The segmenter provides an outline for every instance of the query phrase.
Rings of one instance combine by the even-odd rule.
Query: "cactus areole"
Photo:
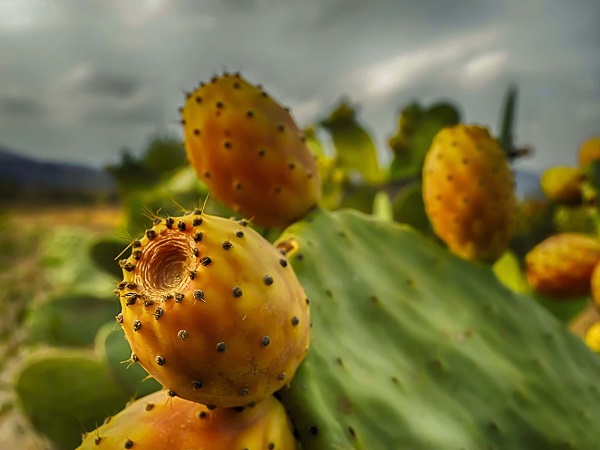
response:
[[[305,356],[309,342],[310,320],[306,296],[293,270],[279,251],[243,221],[235,221],[205,214],[198,210],[177,218],[158,219],[142,239],[134,242],[131,255],[122,262],[124,280],[116,285],[122,309],[117,321],[122,327],[133,352],[132,360],[139,363],[164,386],[178,396],[201,404],[229,407],[250,405],[267,397],[288,383]]]

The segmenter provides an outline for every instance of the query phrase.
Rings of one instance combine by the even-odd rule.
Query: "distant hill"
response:
[[[14,151],[0,147],[0,199],[5,200],[35,199],[50,200],[80,200],[101,199],[108,200],[116,198],[117,192],[116,183],[112,176],[103,170],[83,165],[55,162],[40,161],[30,157],[21,156]]]

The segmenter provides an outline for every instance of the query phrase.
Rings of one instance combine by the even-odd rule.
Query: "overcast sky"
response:
[[[557,164],[574,164],[580,141],[600,132],[600,0],[425,0],[417,1],[385,0],[0,0],[0,146],[47,159],[102,165],[118,161],[120,148],[127,147],[140,154],[152,134],[168,133],[181,138],[177,109],[183,102],[182,92],[224,70],[239,71],[251,82],[262,83],[273,96],[291,108],[301,127],[320,119],[344,96],[360,106],[359,119],[373,134],[385,155],[385,139],[394,132],[398,109],[415,99],[426,105],[439,100],[451,100],[459,107],[465,121],[488,125],[496,134],[499,129],[499,113],[507,87],[514,81],[520,90],[515,142],[535,146],[535,156],[519,163],[520,168],[538,169]]]

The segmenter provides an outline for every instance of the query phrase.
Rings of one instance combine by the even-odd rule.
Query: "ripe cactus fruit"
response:
[[[301,216],[318,202],[321,195],[321,185],[315,160],[306,143],[304,136],[287,109],[282,107],[259,86],[251,85],[238,74],[225,74],[199,87],[188,95],[181,113],[188,159],[198,175],[209,187],[214,196],[229,207],[247,217],[251,217],[256,224],[269,227],[284,227]]]
[[[600,263],[594,267],[591,277],[590,287],[592,298],[596,306],[596,307],[600,309]]]
[[[161,384],[183,398],[204,404],[227,407],[243,406],[262,400],[289,382],[308,350],[310,325],[309,309],[305,294],[292,268],[279,251],[243,221],[235,221],[205,214],[197,209],[188,215],[155,220],[155,225],[140,239],[133,242],[131,256],[121,262],[124,278],[116,288],[123,309],[117,318],[133,351],[132,359],[139,362]]]
[[[490,263],[495,261],[507,247],[512,233],[515,198],[513,177],[504,152],[486,128],[474,125],[459,125],[444,128],[436,135],[426,156],[423,172],[423,195],[426,211],[437,235],[443,240],[454,253],[466,259]]]
[[[581,202],[582,194],[582,188],[583,174],[580,168],[567,166],[556,166],[546,169],[542,175],[540,182],[542,190],[548,199],[561,204],[575,204]]]
[[[561,233],[549,237],[537,245],[525,255],[525,271],[527,282],[536,292],[556,298],[567,298],[585,295],[590,293],[590,286],[593,270],[600,260],[600,241],[592,236],[578,233]]]
[[[590,326],[587,330],[584,336],[584,340],[587,346],[593,351],[600,354],[600,322],[596,322]]]
[[[179,398],[171,398],[168,391],[162,390],[136,400],[95,430],[84,435],[82,442],[78,449],[82,450],[89,449],[199,449],[209,448],[213,450],[250,449],[264,449],[293,450],[297,448],[290,421],[281,403],[272,396],[250,408],[209,410],[206,406]]]
[[[600,159],[600,136],[596,136],[598,137],[593,137],[586,140],[582,143],[579,149],[578,158],[579,166],[584,167],[593,162]]]

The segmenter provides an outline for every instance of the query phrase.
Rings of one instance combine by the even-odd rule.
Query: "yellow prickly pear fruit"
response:
[[[492,264],[506,249],[512,235],[515,198],[513,178],[505,153],[486,128],[480,126],[460,124],[442,129],[435,137],[425,159],[423,170],[423,195],[426,211],[437,235],[447,244],[451,251],[466,259]]]
[[[582,143],[579,150],[578,159],[580,167],[584,167],[592,162],[600,159],[600,136],[596,136],[586,140]]]
[[[540,182],[541,188],[547,198],[557,203],[566,204],[575,204],[580,202],[582,197],[582,186],[583,174],[580,168],[565,166],[557,166],[546,169],[542,175]]]
[[[207,184],[215,198],[259,225],[269,227],[284,227],[300,217],[319,202],[321,194],[321,185],[315,159],[308,147],[304,136],[287,109],[283,107],[267,94],[261,87],[250,84],[238,74],[225,74],[199,87],[189,94],[181,111],[181,117],[185,135],[185,145],[189,161],[202,181]]]
[[[175,397],[171,397],[169,391],[162,390],[136,400],[95,430],[84,435],[79,450],[151,449],[159,450],[202,449],[221,450],[244,449],[262,449],[293,450],[297,448],[291,423],[281,403],[272,396],[252,407],[240,409],[220,408],[212,410],[203,405]]]
[[[133,351],[132,360],[138,363],[164,386],[180,397],[203,404],[224,407],[245,406],[262,400],[289,383],[308,350],[310,335],[310,314],[306,295],[291,265],[277,249],[244,221],[236,221],[206,214],[197,210],[187,215],[157,220],[141,239],[134,241],[131,255],[121,262],[124,279],[116,286],[122,309],[117,318]]]
[[[549,237],[530,250],[525,257],[525,272],[528,283],[535,291],[558,299],[562,298],[566,299],[589,294],[591,284],[592,274],[600,259],[600,240],[592,236],[579,233],[561,233]]]
[[[584,336],[584,340],[587,346],[593,351],[600,354],[600,322],[596,322],[588,328]]]

